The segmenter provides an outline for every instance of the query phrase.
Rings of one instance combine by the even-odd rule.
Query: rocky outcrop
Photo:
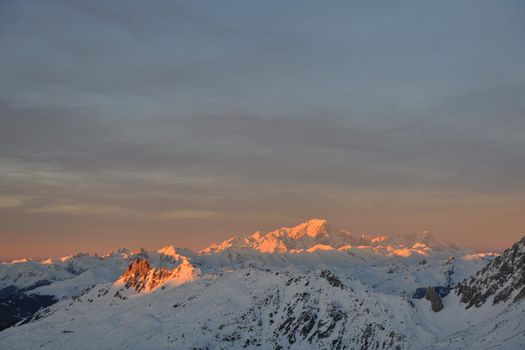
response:
[[[200,275],[200,270],[192,265],[187,259],[184,259],[181,264],[172,270],[165,267],[156,268],[152,268],[148,260],[139,260],[133,261],[119,279],[118,282],[124,283],[126,288],[134,288],[137,292],[150,291],[155,289],[169,280],[172,280],[175,284],[180,284],[190,280],[194,279]]]
[[[120,279],[124,284],[126,288],[133,288],[138,292],[145,290],[152,290],[169,278],[171,274],[170,270],[166,268],[161,268],[155,269],[151,267],[148,260],[135,260],[129,265],[127,270],[123,274]]]
[[[491,298],[493,304],[510,301],[517,302],[525,298],[525,236],[523,238],[508,249],[500,256],[496,258],[473,276],[458,284],[457,293],[460,297],[462,302],[466,304],[466,309],[473,306],[480,307]]]
[[[436,286],[432,287],[425,287],[417,288],[412,296],[412,298],[417,299],[421,299],[425,297],[428,288],[432,288],[438,294],[440,298],[444,298],[445,297],[450,293],[451,289],[448,287],[439,286]]]
[[[433,287],[428,287],[426,290],[425,295],[425,299],[430,301],[432,310],[435,312],[437,312],[441,311],[444,307],[441,299],[439,294],[437,292]]]

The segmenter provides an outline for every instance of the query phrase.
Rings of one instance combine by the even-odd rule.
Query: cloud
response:
[[[182,210],[177,210],[168,211],[160,213],[148,215],[148,218],[164,220],[170,220],[191,219],[197,219],[216,218],[220,217],[221,213],[215,211],[203,210]]]
[[[64,215],[77,215],[98,216],[107,217],[105,216],[115,217],[119,217],[133,215],[137,214],[129,209],[111,206],[84,204],[50,204],[48,205],[43,205],[31,208],[26,210],[27,213],[57,214]]]
[[[465,22],[472,9],[468,4],[456,5],[454,12],[446,5],[386,4],[389,16],[371,5],[356,3],[340,4],[325,8],[313,2],[304,3],[298,17],[295,5],[272,3],[249,8],[235,1],[225,8],[211,3],[206,8],[170,3],[144,8],[140,2],[130,2],[125,8],[97,1],[88,4],[63,2],[5,5],[3,26],[10,26],[1,43],[4,49],[0,74],[11,87],[1,95],[0,157],[25,166],[20,181],[60,183],[62,177],[77,177],[79,183],[97,187],[116,182],[145,190],[160,183],[159,177],[166,173],[183,182],[198,178],[223,188],[241,184],[256,187],[273,181],[280,186],[302,186],[316,183],[376,187],[455,187],[477,191],[485,187],[500,187],[506,191],[520,190],[523,164],[513,161],[522,157],[523,110],[522,66],[521,23],[515,14],[523,7],[517,3],[494,5],[484,2],[476,7],[477,17]],[[149,185],[131,174],[148,173]],[[196,185],[177,185],[177,190],[188,191]],[[488,30],[487,22],[502,22]],[[39,66],[27,60],[39,56]],[[32,54],[19,55],[20,47]]]
[[[102,217],[125,218],[123,217],[145,220],[168,220],[195,219],[218,218],[222,215],[219,211],[205,210],[197,210],[179,209],[159,211],[159,212],[135,209],[110,205],[102,205],[83,203],[59,203],[55,204],[49,204],[37,205],[30,208],[26,208],[24,211],[31,214],[44,214],[74,216],[95,216]],[[25,204],[25,202],[19,203],[15,201],[9,201],[8,198],[0,198],[0,208],[4,205],[9,205],[16,206]]]
[[[38,232],[45,226],[52,233],[57,226],[84,227],[95,218],[100,231],[110,226],[127,233],[138,220],[159,233],[182,226],[184,233],[197,230],[184,225],[185,217],[227,231],[221,223],[264,221],[269,227],[332,211],[346,220],[345,210],[356,213],[361,198],[371,211],[388,206],[393,197],[401,208],[415,202],[437,203],[428,198],[440,198],[439,202],[488,194],[501,209],[507,194],[523,195],[525,112],[525,60],[523,2],[466,1],[454,3],[413,1],[341,2],[325,6],[316,1],[286,2],[268,1],[249,4],[239,1],[192,3],[164,2],[149,6],[133,0],[122,6],[112,2],[96,1],[6,2],[0,3],[0,79],[4,88],[0,92],[0,206],[13,208],[1,212],[0,232]]]
[[[0,209],[7,208],[12,208],[24,206],[29,203],[29,201],[27,197],[14,196],[0,196]]]

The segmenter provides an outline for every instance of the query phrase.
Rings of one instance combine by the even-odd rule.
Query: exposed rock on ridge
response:
[[[152,268],[148,260],[138,260],[133,261],[117,282],[123,282],[126,288],[134,288],[137,292],[146,291],[150,291],[155,289],[169,280],[172,280],[178,284],[191,280],[200,275],[200,270],[192,265],[188,260],[184,259],[182,263],[174,269],[172,270],[165,267],[156,268]]]
[[[502,255],[497,257],[474,276],[458,284],[457,293],[461,298],[461,301],[466,304],[466,309],[473,306],[480,307],[491,297],[493,297],[492,303],[496,304],[510,300],[517,302],[525,297],[525,236],[521,240],[516,243],[510,248],[504,251]]]

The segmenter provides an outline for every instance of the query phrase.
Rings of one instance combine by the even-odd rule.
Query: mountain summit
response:
[[[280,229],[287,233],[289,237],[295,239],[299,239],[306,236],[313,237],[317,237],[321,235],[325,235],[328,234],[328,229],[329,229],[327,220],[323,219],[311,219],[294,227],[290,228],[284,228]]]
[[[256,232],[246,237],[233,237],[219,244],[213,244],[200,252],[204,254],[216,253],[227,250],[250,249],[264,253],[292,253],[311,252],[319,250],[370,250],[381,255],[393,255],[408,256],[414,254],[426,255],[433,249],[458,249],[453,245],[446,242],[438,242],[429,232],[407,235],[392,235],[374,236],[354,234],[348,231],[335,228],[330,225],[327,220],[315,218],[291,227],[283,227],[267,233]]]

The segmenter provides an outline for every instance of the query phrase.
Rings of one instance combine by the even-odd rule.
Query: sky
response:
[[[371,1],[75,1],[0,1],[0,260],[28,257],[39,258],[64,255],[80,251],[103,253],[119,247],[156,249],[167,244],[199,249],[232,236],[293,225],[314,217],[327,218],[333,226],[370,234],[430,232],[436,237],[477,249],[502,249],[525,235],[525,2],[519,0]]]

